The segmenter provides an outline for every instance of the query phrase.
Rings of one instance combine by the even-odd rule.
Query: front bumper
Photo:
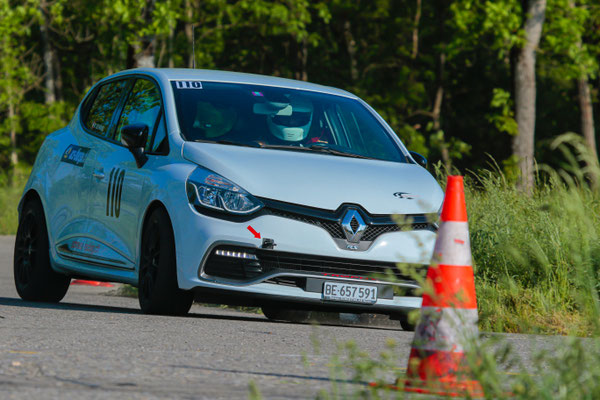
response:
[[[178,213],[178,218],[173,218],[173,226],[175,231],[179,286],[183,289],[195,290],[208,302],[212,297],[218,304],[263,305],[272,303],[302,309],[392,314],[421,307],[421,298],[411,292],[417,287],[412,281],[402,279],[393,283],[381,278],[375,279],[365,279],[356,272],[325,275],[318,275],[318,271],[292,271],[277,269],[250,279],[229,279],[218,274],[207,274],[205,268],[209,256],[216,247],[223,246],[260,251],[264,238],[273,239],[276,252],[320,257],[324,258],[354,260],[358,263],[378,262],[387,264],[404,263],[425,266],[430,261],[436,234],[429,230],[391,232],[379,236],[366,251],[354,251],[341,249],[326,230],[314,225],[274,215],[261,215],[247,222],[230,221],[201,214],[186,203],[185,212]],[[370,284],[401,287],[408,289],[408,295],[395,295],[390,298],[380,298],[373,305],[323,301],[321,292],[308,290],[303,284],[283,284],[276,279],[301,280],[322,278],[332,281],[345,281],[355,284]],[[249,229],[249,225],[262,236],[256,239]]]

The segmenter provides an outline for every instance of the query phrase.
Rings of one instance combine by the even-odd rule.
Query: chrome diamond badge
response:
[[[351,209],[346,212],[343,218],[341,225],[345,235],[348,242],[358,243],[367,227],[363,219],[356,209]]]

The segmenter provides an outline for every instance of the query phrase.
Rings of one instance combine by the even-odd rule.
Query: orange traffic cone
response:
[[[478,381],[467,380],[468,367],[465,360],[464,351],[465,345],[476,340],[478,336],[477,319],[477,307],[471,256],[470,243],[462,176],[448,176],[446,192],[441,217],[441,222],[434,250],[433,259],[426,278],[426,292],[423,297],[420,321],[416,328],[409,360],[404,390],[411,392],[456,396],[468,394],[473,397],[483,397],[483,391]]]
[[[74,279],[76,280],[72,280],[70,284],[73,285],[84,285],[88,286],[107,287],[113,287],[114,285],[110,283],[106,282],[84,280]]]

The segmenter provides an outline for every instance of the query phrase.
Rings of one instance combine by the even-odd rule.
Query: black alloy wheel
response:
[[[42,206],[38,199],[32,199],[25,204],[21,213],[15,242],[14,255],[14,278],[16,290],[22,299],[28,301],[59,302],[65,295],[69,287],[70,280],[68,276],[55,272],[52,268],[50,262],[48,233]]]
[[[142,235],[141,256],[139,271],[139,282],[138,295],[140,306],[143,312],[149,314],[176,315],[185,315],[191,307],[194,297],[193,292],[179,289],[177,278],[177,273],[174,236],[170,219],[166,211],[162,208],[157,208],[151,214],[145,224]]]

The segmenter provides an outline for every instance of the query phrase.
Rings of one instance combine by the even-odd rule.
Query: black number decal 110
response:
[[[120,210],[122,190],[124,179],[125,174],[125,170],[116,168],[113,168],[110,173],[109,182],[107,190],[107,196],[106,215],[112,217],[118,218],[120,214]]]

